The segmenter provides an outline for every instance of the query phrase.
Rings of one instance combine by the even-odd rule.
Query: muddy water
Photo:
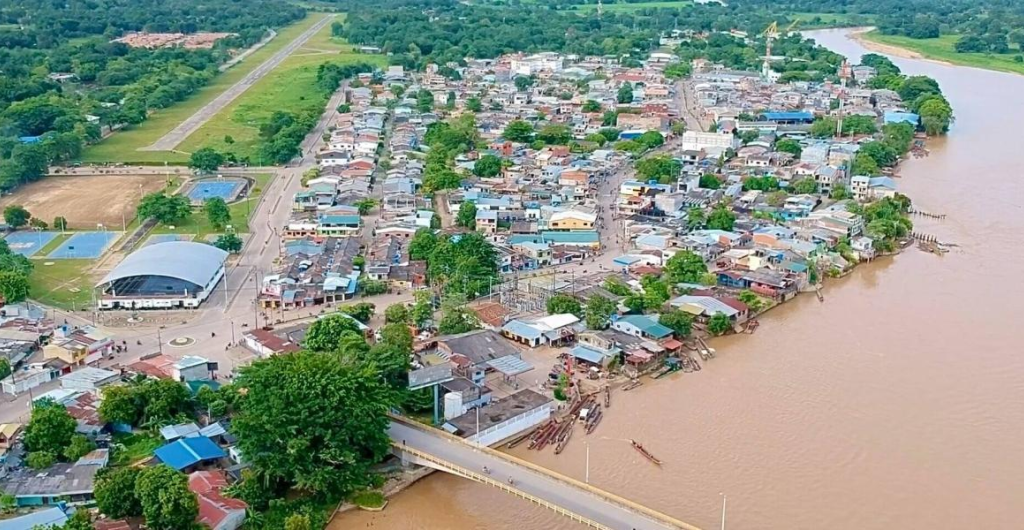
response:
[[[618,395],[599,429],[590,437],[591,483],[709,529],[720,525],[721,491],[728,495],[728,527],[752,529],[846,529],[1021,528],[1024,515],[1024,456],[1019,441],[1024,428],[1024,356],[1018,344],[1024,296],[1024,172],[1021,126],[1024,122],[1024,77],[906,59],[895,59],[905,72],[936,77],[958,113],[955,129],[948,139],[931,143],[932,156],[905,164],[899,184],[921,210],[948,214],[944,221],[916,219],[916,228],[961,246],[942,258],[914,251],[861,268],[827,288],[823,305],[808,295],[771,313],[754,336],[731,337],[714,342],[719,354],[701,373],[676,375]],[[575,528],[570,523],[529,504],[459,479],[436,474],[397,497],[383,514],[350,514],[336,520],[332,528],[484,529]],[[561,456],[523,452],[531,460],[582,480],[586,448],[578,437]],[[866,51],[839,31],[813,33],[820,43],[855,58]],[[624,439],[641,439],[666,464],[658,470],[639,458]]]

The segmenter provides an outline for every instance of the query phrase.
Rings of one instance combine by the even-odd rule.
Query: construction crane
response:
[[[764,79],[769,79],[771,71],[770,67],[772,44],[774,40],[778,39],[779,35],[777,22],[773,21],[765,30],[762,34],[765,36],[766,42],[766,51],[762,65],[762,70],[761,74]]]
[[[842,137],[843,123],[847,81],[851,77],[852,73],[851,67],[847,60],[844,59],[839,68],[840,88],[838,95],[839,103],[836,135],[837,139]]]
[[[788,36],[792,35],[796,26],[801,22],[799,19],[795,19],[785,30],[785,35]]]

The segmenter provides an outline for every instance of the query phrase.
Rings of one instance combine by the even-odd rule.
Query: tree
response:
[[[422,113],[428,113],[434,110],[434,95],[428,90],[419,90],[416,95],[416,111]]]
[[[593,100],[586,100],[582,107],[582,112],[587,113],[594,113],[601,112],[602,108],[601,104],[597,101]]]
[[[599,130],[597,133],[605,137],[606,141],[611,142],[617,141],[621,134],[620,130],[613,128],[607,127]]]
[[[136,480],[136,493],[148,528],[155,530],[191,530],[194,526],[198,511],[198,502],[195,494],[189,489],[187,476],[165,464],[142,468]]]
[[[662,146],[665,142],[664,136],[659,131],[647,131],[640,136],[637,140],[638,142],[648,149],[653,149]]]
[[[702,228],[706,223],[707,219],[707,215],[703,208],[696,206],[688,208],[686,216],[687,225],[690,230],[694,230]]]
[[[836,119],[831,117],[818,117],[812,124],[809,133],[812,136],[818,138],[828,138],[834,136],[838,127],[838,123]]]
[[[308,515],[301,513],[294,513],[285,518],[285,530],[312,530],[312,526]]]
[[[332,355],[305,351],[256,361],[242,369],[236,384],[248,390],[240,397],[231,430],[239,438],[238,446],[258,476],[288,484],[299,490],[315,494],[344,494],[368,486],[372,479],[371,466],[381,461],[389,452],[390,440],[386,431],[390,422],[387,414],[398,396],[379,376],[375,367],[353,362],[340,362]]]
[[[669,65],[665,68],[664,73],[665,77],[672,79],[680,79],[689,76],[692,69],[690,64],[686,62],[680,62]]]
[[[725,207],[720,205],[712,210],[708,218],[706,225],[709,229],[714,229],[727,231],[731,231],[733,228],[736,220],[736,216],[732,211]]]
[[[795,194],[813,194],[818,192],[818,183],[812,178],[803,178],[792,183],[790,187]]]
[[[571,296],[563,294],[556,294],[548,299],[546,303],[546,307],[548,314],[567,314],[581,315],[581,306],[578,300]]]
[[[4,221],[9,227],[16,230],[27,225],[31,218],[31,214],[26,209],[20,205],[9,205],[4,210]]]
[[[528,88],[534,84],[535,80],[532,76],[517,76],[514,80],[514,84],[519,92],[524,92]]]
[[[172,196],[168,196],[161,192],[154,192],[144,196],[137,209],[139,216],[145,219],[151,217],[164,224],[173,224],[178,223],[188,218],[191,214],[191,206],[188,198],[178,195]]]
[[[671,290],[667,283],[661,280],[656,276],[648,274],[641,277],[641,284],[643,288],[643,301],[644,309],[650,309],[657,310],[671,298]]]
[[[593,330],[604,329],[608,325],[611,315],[616,312],[616,304],[610,300],[600,295],[593,295],[587,301],[584,319],[588,329],[595,329]]]
[[[722,185],[722,182],[716,175],[708,173],[704,173],[700,178],[698,184],[700,188],[715,190],[720,189]]]
[[[95,444],[82,434],[77,434],[72,437],[69,445],[64,449],[63,454],[68,461],[74,462],[81,458],[96,448]]]
[[[21,272],[13,271],[0,271],[0,293],[7,304],[16,303],[25,300],[30,295],[30,283],[27,275]]]
[[[426,260],[434,250],[438,241],[434,231],[428,228],[420,228],[415,233],[410,243],[409,248],[410,258],[414,260]]]
[[[787,138],[779,139],[775,144],[775,150],[779,152],[791,153],[795,158],[799,158],[802,153],[802,146],[795,140]]]
[[[476,317],[466,308],[466,296],[456,293],[447,294],[442,300],[441,305],[441,311],[442,315],[438,325],[439,332],[446,335],[464,333],[477,328],[478,324]]]
[[[213,227],[218,230],[222,230],[231,220],[231,213],[224,199],[220,197],[213,197],[205,200],[203,206],[203,210],[208,219]]]
[[[132,426],[139,422],[141,414],[136,392],[132,386],[105,386],[101,391],[103,398],[98,409],[98,413],[101,420],[108,423]]]
[[[466,100],[466,109],[476,113],[483,112],[482,104],[480,99],[476,97],[471,97]]]
[[[411,314],[405,304],[401,303],[396,303],[387,307],[385,311],[385,323],[395,323],[408,324],[411,319]]]
[[[3,379],[11,375],[12,370],[10,362],[7,358],[0,358],[0,379]]]
[[[320,352],[331,352],[337,349],[341,340],[348,334],[354,334],[361,337],[362,335],[356,320],[346,314],[336,313],[315,320],[310,326],[303,341],[303,346],[311,351]]]
[[[473,169],[474,176],[475,175],[482,178],[489,178],[497,176],[500,172],[502,163],[500,158],[494,155],[488,154],[483,156],[475,162]]]
[[[738,294],[737,299],[746,304],[752,313],[758,313],[763,307],[763,303],[756,293],[748,289],[745,289]]]
[[[677,309],[671,309],[661,313],[659,317],[659,323],[673,330],[675,337],[681,339],[689,336],[692,331],[692,317],[688,314]]]
[[[682,170],[682,164],[677,160],[666,154],[648,156],[638,160],[635,164],[638,176],[645,181],[655,179],[664,182],[675,182]]]
[[[556,124],[551,124],[544,127],[537,132],[536,138],[550,145],[566,145],[572,138],[572,133],[568,126]]]
[[[46,452],[56,455],[62,454],[65,447],[69,445],[77,427],[77,422],[64,407],[49,399],[43,399],[33,405],[29,422],[25,430],[24,440],[25,448],[30,452]]]
[[[710,333],[714,335],[721,335],[729,331],[732,327],[731,321],[729,319],[724,313],[718,312],[713,315],[709,320],[707,324],[707,328]]]
[[[875,159],[865,154],[859,153],[855,155],[851,165],[851,174],[854,176],[869,176],[878,175],[881,171],[879,166]]]
[[[418,328],[422,328],[428,321],[432,319],[433,315],[432,295],[430,291],[424,290],[419,290],[414,293],[414,301],[410,316],[414,325]]]
[[[239,253],[243,246],[243,241],[237,234],[233,233],[219,235],[213,244],[216,247],[230,253]]]
[[[359,215],[362,216],[368,215],[372,210],[378,203],[376,199],[370,198],[365,198],[355,202],[354,205],[357,209]]]
[[[0,495],[0,513],[7,514],[13,513],[17,507],[17,498],[13,495],[4,493],[6,494]]]
[[[50,451],[34,451],[29,453],[25,461],[28,466],[33,469],[40,470],[48,468],[57,463],[57,457],[55,453]]]
[[[665,263],[664,274],[669,282],[673,284],[680,283],[699,283],[703,275],[707,273],[708,269],[704,261],[700,256],[693,252],[684,250],[678,252],[674,255]]]
[[[461,204],[456,217],[456,225],[471,229],[475,229],[476,225],[477,208],[475,204],[469,201],[463,201]]]
[[[513,142],[526,143],[532,140],[534,132],[534,128],[530,123],[520,120],[512,120],[506,127],[502,134],[502,137],[507,140]]]
[[[616,98],[618,103],[623,104],[629,104],[633,102],[634,98],[633,86],[628,82],[624,82],[620,87],[617,92]]]
[[[216,171],[225,161],[224,155],[209,147],[205,147],[197,150],[190,155],[189,163],[189,167],[195,170],[212,173]]]
[[[68,227],[68,224],[66,218],[61,216],[58,216],[54,218],[52,225],[55,230],[65,231]]]
[[[94,488],[94,495],[98,510],[111,519],[122,519],[128,517],[136,517],[142,515],[142,508],[136,492],[136,482],[141,468],[129,466],[127,467],[106,468],[98,472]]]
[[[340,311],[363,323],[368,323],[372,318],[375,312],[375,304],[364,302],[354,304],[346,305],[339,308]]]

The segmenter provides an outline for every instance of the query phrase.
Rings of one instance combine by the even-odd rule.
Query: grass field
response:
[[[810,12],[806,13],[793,13],[789,18],[800,21],[795,30],[831,27],[842,27],[859,26],[871,24],[874,19],[871,15],[832,13],[817,13]]]
[[[966,53],[957,53],[953,47],[960,36],[954,35],[944,35],[934,39],[914,39],[902,36],[884,35],[875,30],[862,35],[865,39],[879,44],[898,47],[917,53],[926,58],[943,61],[955,64],[993,70],[1024,74],[1024,62],[1017,62],[1013,59],[1020,55],[1020,51],[1008,54]]]
[[[253,177],[256,181],[252,195],[246,199],[229,204],[229,209],[231,213],[231,227],[237,233],[249,233],[248,216],[256,208],[260,197],[273,178],[274,174],[258,174]],[[172,227],[160,224],[151,231],[152,234],[192,234],[196,235],[195,241],[201,241],[206,235],[224,233],[210,224],[208,219],[202,211],[196,210],[188,220]]]
[[[163,445],[163,441],[159,437],[141,433],[132,434],[118,433],[113,436],[115,447],[112,463],[115,466],[126,466],[151,456],[155,450]]]
[[[92,300],[91,294],[94,281],[98,279],[90,272],[95,261],[82,259],[60,259],[48,260],[44,259],[33,259],[34,269],[29,278],[31,298],[43,304],[68,309],[77,309],[90,304]]]
[[[320,14],[310,14],[304,19],[279,31],[275,38],[241,62],[218,76],[208,85],[199,90],[194,96],[165,109],[154,112],[145,122],[128,130],[118,132],[97,144],[87,147],[81,161],[88,163],[121,162],[153,164],[167,162],[174,164],[188,161],[188,154],[176,152],[157,152],[137,151],[138,148],[150,145],[216,97],[227,88],[234,84],[326,15]]]
[[[603,2],[603,10],[609,12],[626,12],[654,8],[680,8],[692,5],[692,2],[687,0],[665,0],[663,1],[655,1],[632,3],[623,3]],[[596,3],[590,4],[582,4],[574,6],[576,10],[585,12],[590,11],[594,11],[598,8]]]
[[[248,157],[258,164],[259,126],[277,110],[295,113],[311,112],[318,115],[322,112],[327,99],[315,86],[316,72],[320,64],[329,62],[343,64],[364,61],[384,66],[384,56],[352,53],[352,47],[343,40],[331,37],[331,26],[326,26],[301,48],[190,136],[179,146],[181,150],[192,151],[202,147],[211,147],[225,153],[232,153],[239,158]],[[233,143],[224,142],[227,136],[232,137]]]

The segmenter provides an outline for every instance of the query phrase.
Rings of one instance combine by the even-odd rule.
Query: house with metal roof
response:
[[[718,313],[725,314],[732,322],[741,323],[747,319],[749,309],[744,303],[738,300],[729,298],[719,298],[711,296],[683,295],[671,300],[670,305],[702,321],[706,320]]]
[[[657,321],[645,315],[624,315],[614,320],[611,325],[612,329],[634,336],[652,339],[662,339],[671,337],[673,333],[671,329],[661,324]]]
[[[177,470],[182,471],[193,468],[201,464],[218,460],[227,456],[227,453],[209,438],[200,436],[182,438],[156,449],[154,455],[162,462]]]
[[[99,310],[133,309],[156,309],[197,308],[210,294],[225,272],[224,263],[229,253],[209,244],[181,241],[176,241],[146,246],[130,254],[95,286],[100,291],[97,299]]]
[[[533,320],[513,320],[505,324],[502,328],[503,336],[531,347],[536,347],[543,344],[553,344],[571,340],[582,327],[579,318],[571,314],[556,314]]]

